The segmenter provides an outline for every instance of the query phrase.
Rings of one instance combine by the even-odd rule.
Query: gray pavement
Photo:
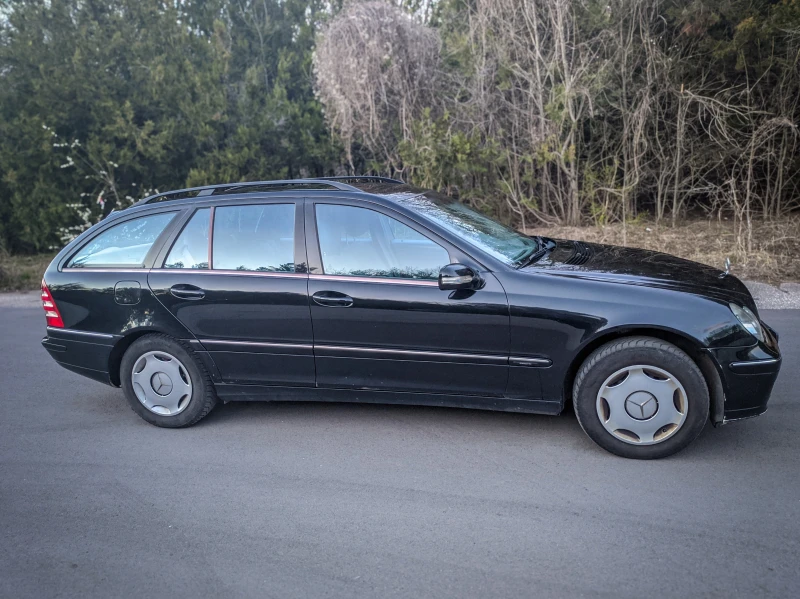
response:
[[[455,597],[800,597],[800,402],[795,391],[800,385],[800,310],[763,311],[762,316],[781,333],[785,362],[767,414],[754,420],[705,431],[689,449],[669,459],[651,462],[625,461],[601,450],[584,436],[572,415],[553,417],[416,407],[303,403],[222,405],[197,426],[184,430],[162,430],[143,423],[126,405],[121,392],[60,369],[39,345],[44,328],[42,310],[0,305],[0,597]]]
[[[800,284],[796,283],[783,283],[778,286],[769,285],[765,283],[746,281],[747,286],[760,309],[800,309]]]

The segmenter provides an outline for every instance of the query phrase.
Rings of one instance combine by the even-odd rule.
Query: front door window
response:
[[[365,208],[327,204],[317,204],[316,209],[317,227],[324,274],[370,277],[437,280],[440,268],[450,262],[448,252],[438,244],[399,221],[376,211]]]

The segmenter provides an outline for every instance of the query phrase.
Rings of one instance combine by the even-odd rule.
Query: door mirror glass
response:
[[[438,280],[440,290],[468,290],[477,289],[482,286],[483,281],[479,274],[469,267],[462,264],[450,264],[441,268]]]

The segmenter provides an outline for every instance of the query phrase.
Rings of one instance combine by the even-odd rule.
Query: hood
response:
[[[662,288],[691,293],[722,301],[732,301],[756,309],[751,294],[739,279],[719,269],[659,252],[648,250],[564,240],[556,240],[555,245],[542,259],[524,268],[522,272],[548,272],[556,275]]]

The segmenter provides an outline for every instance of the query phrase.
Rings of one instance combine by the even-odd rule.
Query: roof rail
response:
[[[359,182],[357,181],[378,182],[400,184],[405,184],[403,181],[387,177],[379,176],[334,176],[332,177],[319,177],[318,180],[331,181],[338,181],[343,182],[348,181]]]
[[[135,203],[137,205],[195,197],[244,192],[249,189],[255,192],[254,188],[289,188],[306,189],[313,188],[320,189],[331,188],[343,191],[361,191],[356,188],[334,178],[307,178],[301,179],[231,183],[204,186],[175,190],[154,194]],[[346,179],[361,179],[356,177],[343,178]]]

